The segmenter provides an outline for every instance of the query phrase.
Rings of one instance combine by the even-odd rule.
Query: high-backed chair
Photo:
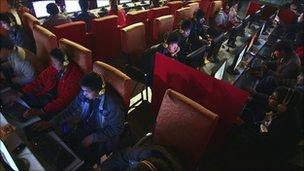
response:
[[[287,25],[290,25],[296,23],[297,19],[297,16],[292,10],[288,9],[281,9],[278,14],[278,16],[281,22],[282,22]]]
[[[30,62],[34,68],[36,73],[38,74],[44,69],[41,62],[39,60],[36,56],[35,54],[28,50],[24,48],[18,47],[17,48],[17,49],[19,53],[20,55],[21,53],[21,57],[25,58],[26,60],[30,61]]]
[[[146,47],[145,32],[145,27],[143,23],[137,23],[126,27],[121,30],[121,44],[122,52],[128,55],[131,62],[134,63],[138,63],[139,61],[139,59],[143,53]]]
[[[167,15],[165,16],[159,17],[154,20],[153,29],[152,35],[153,43],[157,43],[162,41],[164,39],[164,35],[167,33],[171,32],[173,29],[174,18],[173,15]]]
[[[210,9],[211,3],[211,1],[210,1],[204,0],[206,1],[200,1],[199,4],[200,9],[203,10],[204,14],[205,12],[205,18],[208,22],[208,18],[209,19],[207,15]]]
[[[53,49],[58,47],[57,44],[57,37],[51,32],[43,27],[38,25],[34,25],[33,30],[33,35],[35,40],[36,46],[36,55],[39,60],[40,60],[43,67],[47,67],[49,65],[50,53]]]
[[[215,18],[216,12],[220,10],[221,10],[222,6],[223,6],[223,2],[219,0],[215,1],[212,1],[210,5],[210,9],[208,11],[207,17],[208,19],[213,18]]]
[[[121,96],[124,101],[125,107],[128,109],[130,103],[131,93],[131,79],[125,74],[119,70],[105,63],[99,61],[95,61],[93,65],[93,71],[100,74],[104,79],[106,83],[109,83]]]
[[[204,152],[213,134],[218,121],[219,116],[194,101],[175,91],[170,89],[168,89],[165,94],[162,101],[160,109],[157,116],[155,129],[154,130],[153,142],[156,144],[171,147],[176,150],[177,153],[182,155],[180,159],[185,162],[186,166],[188,170],[193,170],[198,161]]]
[[[249,6],[247,10],[246,17],[248,15],[252,15],[258,11],[261,7],[262,5],[257,1],[251,1]]]
[[[126,22],[127,26],[135,23],[142,22],[146,25],[148,17],[148,11],[150,10],[139,10],[141,11],[136,11],[128,12],[126,16]]]
[[[180,1],[170,1],[172,2],[168,2],[167,5],[170,9],[170,14],[175,15],[176,10],[180,9],[181,7],[182,9],[183,3]]]
[[[75,42],[79,44],[88,48],[86,33],[86,23],[83,21],[75,21],[77,22],[73,22],[59,25],[54,27],[54,32],[57,37],[58,40],[62,39],[60,38],[65,38]]]
[[[153,8],[152,7],[148,13],[148,21],[153,22],[154,20],[155,19],[162,16],[169,15],[170,13],[170,8],[167,6],[163,6],[161,7]]]
[[[92,61],[92,54],[91,50],[88,49],[72,41],[62,38],[59,42],[59,47],[65,51],[71,58],[71,60],[80,66],[80,67],[84,73],[86,73],[92,71],[93,66]]]
[[[9,11],[9,8],[7,0],[1,0],[0,7],[0,13],[5,13]]]
[[[192,18],[193,16],[193,15],[200,7],[199,8],[199,3],[197,2],[192,3],[188,4],[188,7],[190,7],[190,14]]]
[[[94,59],[95,60],[104,61],[108,61],[118,56],[118,55],[120,48],[120,33],[117,25],[117,21],[118,17],[115,15],[112,15],[104,17],[95,19],[92,20],[92,34],[91,39],[92,45],[91,45],[93,53]]]
[[[172,27],[177,28],[178,28],[181,21],[186,19],[190,19],[192,18],[191,13],[190,7],[187,7],[179,9],[175,12],[174,19],[174,26]]]
[[[25,12],[25,14],[24,12],[21,18],[23,25],[23,26],[27,32],[31,35],[33,34],[33,29],[34,25],[40,25],[40,23],[38,19],[36,17],[29,13]]]

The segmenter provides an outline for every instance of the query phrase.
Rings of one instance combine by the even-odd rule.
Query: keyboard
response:
[[[3,105],[2,110],[3,114],[4,114],[19,122],[25,122],[29,119],[31,118],[25,118],[23,117],[23,113],[25,113],[28,109],[28,108],[17,102],[18,103],[16,103],[12,105],[8,105],[10,104]]]
[[[50,165],[55,167],[56,170],[63,170],[67,167],[76,159],[75,156],[68,151],[58,142],[49,134],[47,132],[50,130],[46,131],[36,131],[32,130],[32,125],[36,123],[34,123],[24,127],[24,131],[27,138],[30,142],[34,152],[37,156],[39,160],[43,160]]]

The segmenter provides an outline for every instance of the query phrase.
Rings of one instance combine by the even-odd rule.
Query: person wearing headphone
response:
[[[9,13],[0,13],[0,27],[2,27],[7,33],[7,34],[15,46],[18,46],[29,50],[34,53],[36,53],[35,42],[33,38],[34,37],[29,36],[22,26],[18,25],[15,18],[13,14]]]
[[[42,26],[52,31],[55,26],[63,24],[72,22],[72,21],[69,16],[62,14],[64,13],[60,13],[60,11],[58,7],[55,3],[48,3],[46,7],[47,11],[50,15],[44,22]]]
[[[33,126],[33,130],[43,130],[52,127],[54,128],[63,134],[65,141],[85,162],[84,166],[79,170],[86,170],[91,169],[93,164],[100,162],[100,156],[111,151],[116,138],[123,132],[126,113],[122,99],[116,91],[110,86],[106,85],[100,75],[94,72],[90,72],[83,77],[80,82],[81,90],[79,94],[65,110],[48,122],[46,121],[42,121]]]
[[[227,151],[221,151],[226,154],[227,154],[228,160],[234,159],[237,164],[237,167],[245,167],[237,169],[244,169],[249,166],[253,169],[268,169],[272,170],[276,167],[280,168],[280,164],[286,162],[288,158],[293,154],[298,143],[301,139],[303,125],[302,125],[303,117],[300,112],[303,101],[303,95],[294,89],[285,87],[278,87],[272,94],[265,99],[266,104],[262,119],[252,122],[246,122],[236,127],[232,130],[228,141],[225,148]],[[227,163],[233,163],[231,160]],[[236,167],[235,165],[230,167]]]
[[[27,102],[31,109],[27,111],[22,115],[26,118],[36,115],[49,119],[63,110],[73,99],[77,94],[80,88],[78,82],[81,78],[83,74],[79,66],[70,60],[68,56],[61,50],[55,47],[50,53],[50,57],[51,64],[39,74],[35,80],[25,85],[21,89],[21,98]]]

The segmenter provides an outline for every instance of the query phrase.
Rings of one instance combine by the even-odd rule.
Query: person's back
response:
[[[126,25],[126,13],[124,9],[118,7],[117,2],[116,0],[110,0],[110,9],[108,13],[108,15],[117,15],[118,17],[117,25],[122,27]]]
[[[86,24],[86,30],[89,31],[91,30],[91,21],[96,18],[98,17],[96,16],[92,13],[88,11],[89,5],[87,0],[79,0],[78,2],[81,9],[81,12],[77,14],[76,15],[74,19],[74,20],[79,21],[84,21]]]
[[[60,12],[58,6],[54,3],[50,3],[46,6],[47,10],[47,12],[51,15],[44,21],[43,26],[52,31],[55,26],[71,22],[73,21],[67,16],[61,13]]]

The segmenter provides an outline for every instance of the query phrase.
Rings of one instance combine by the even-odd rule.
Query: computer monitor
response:
[[[97,7],[100,7],[109,6],[109,0],[97,0]]]
[[[225,40],[227,40],[229,34],[230,33],[227,32],[223,33],[220,35],[214,38],[213,39],[211,45],[209,49],[208,56],[208,58],[215,57],[217,56],[222,44]]]
[[[9,152],[2,140],[0,140],[0,145],[1,159],[1,163],[0,163],[1,165],[3,161],[3,165],[6,170],[10,170],[19,171],[19,170],[17,166]]]
[[[243,45],[240,49],[239,54],[238,52],[234,58],[233,63],[227,68],[227,72],[230,74],[234,75],[238,75],[239,74],[239,70],[238,72],[237,67],[242,60],[246,53],[248,45],[247,44]]]
[[[66,13],[71,13],[81,11],[81,9],[77,0],[65,0],[65,9]]]
[[[217,70],[211,75],[215,76],[213,77],[219,80],[222,80],[224,76],[225,69],[227,62],[227,60],[224,60],[220,66],[221,67],[217,68]]]
[[[204,55],[207,49],[207,45],[203,45],[203,46],[187,55],[187,58],[185,58],[189,61],[186,61],[188,65],[190,65],[192,67],[197,68],[195,67],[199,67],[201,66]]]
[[[47,4],[51,3],[55,3],[55,0],[45,0],[41,1],[36,1],[32,2],[32,3],[36,17],[39,18],[41,18],[49,16],[48,12],[47,14],[47,10],[46,8]]]
[[[244,30],[248,22],[243,22],[238,25],[232,28],[230,35],[228,39],[227,46],[232,47],[232,48],[236,47],[235,43],[236,39]]]
[[[120,0],[120,4],[132,2],[132,0]]]
[[[261,27],[260,25],[260,28],[258,32],[258,37],[260,38],[262,35],[265,29],[266,23],[265,21],[262,25]]]

